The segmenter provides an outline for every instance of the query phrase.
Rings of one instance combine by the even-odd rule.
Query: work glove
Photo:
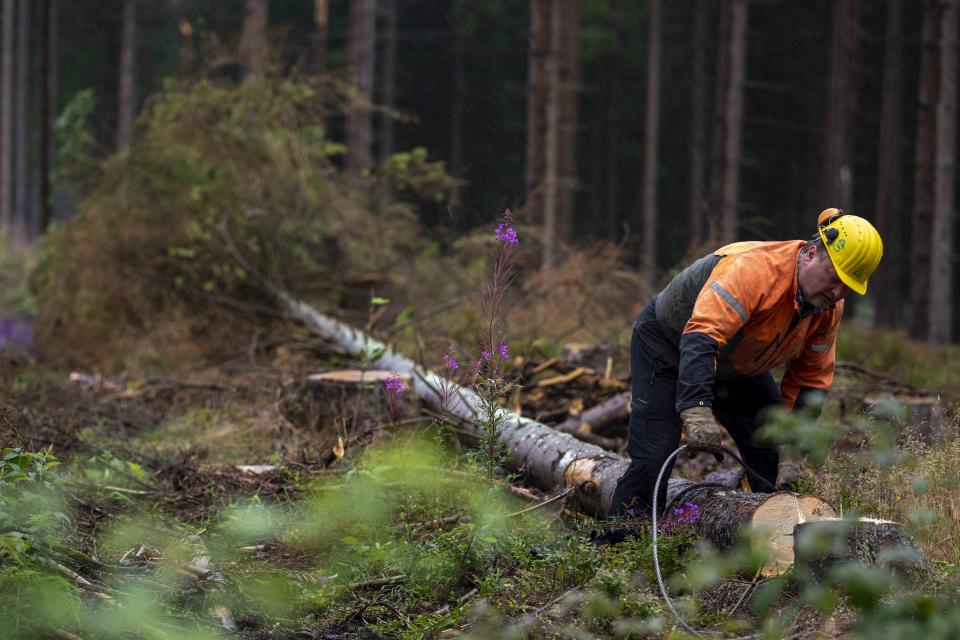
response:
[[[687,436],[687,444],[690,450],[706,451],[714,454],[718,463],[724,459],[721,444],[723,436],[721,427],[717,422],[710,407],[697,406],[688,408],[680,412],[683,428]]]
[[[801,478],[801,468],[799,459],[793,455],[792,449],[786,445],[781,445],[777,447],[778,459],[778,469],[776,481],[776,487],[777,491],[788,490]]]

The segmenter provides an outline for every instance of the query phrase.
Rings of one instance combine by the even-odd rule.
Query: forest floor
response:
[[[49,369],[26,354],[6,351],[3,374],[10,390],[3,414],[4,444],[35,452],[49,445],[61,464],[56,483],[68,526],[44,543],[59,572],[74,585],[77,611],[45,631],[59,637],[141,637],[360,638],[401,637],[681,637],[684,633],[664,605],[654,581],[649,525],[633,523],[634,536],[620,545],[597,547],[590,542],[600,525],[557,497],[524,486],[523,478],[488,477],[446,426],[430,415],[395,423],[382,416],[371,424],[351,424],[347,415],[335,431],[304,430],[283,416],[282,398],[310,373],[365,366],[299,326],[275,322],[269,336],[205,362],[167,369],[160,375],[121,374],[113,377]],[[681,611],[691,624],[726,638],[768,631],[768,637],[836,637],[850,630],[859,617],[845,604],[824,607],[790,581],[734,571],[724,576],[714,552],[697,544],[692,529],[678,525],[660,538],[660,561]],[[510,373],[523,382],[523,391],[509,400],[526,415],[554,424],[627,389],[626,352],[572,344],[552,358],[512,359]],[[680,461],[676,473],[696,480],[719,466],[707,455]],[[930,564],[929,588],[934,591],[952,579],[955,558]],[[603,435],[622,445],[626,417],[613,423]]]

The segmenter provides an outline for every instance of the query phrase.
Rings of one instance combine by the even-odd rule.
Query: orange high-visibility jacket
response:
[[[656,298],[656,314],[661,333],[679,349],[677,400],[677,412],[692,406],[712,406],[714,380],[754,376],[784,364],[788,365],[780,386],[783,405],[791,410],[801,389],[825,390],[832,384],[835,361],[835,340],[843,308],[843,301],[827,309],[818,309],[803,302],[798,286],[798,261],[804,240],[776,242],[742,242],[728,245],[697,261],[675,277]]]

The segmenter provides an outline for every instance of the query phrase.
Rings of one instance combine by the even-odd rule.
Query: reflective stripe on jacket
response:
[[[656,298],[656,315],[662,333],[679,350],[677,401],[677,412],[692,406],[712,406],[712,386],[716,378],[724,379],[754,376],[784,364],[788,365],[780,386],[784,407],[792,409],[800,390],[805,388],[825,390],[832,384],[835,359],[835,340],[844,302],[823,310],[802,304],[798,292],[798,258],[805,241],[777,242],[744,242],[728,245],[695,262],[673,279]]]

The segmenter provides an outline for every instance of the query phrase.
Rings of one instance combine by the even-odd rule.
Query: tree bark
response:
[[[558,182],[556,228],[558,236],[567,242],[573,237],[575,196],[579,186],[577,166],[576,144],[578,127],[578,117],[580,62],[579,34],[580,30],[580,0],[566,0],[561,18],[561,34],[560,105],[558,139]]]
[[[853,98],[855,94],[854,71],[857,39],[856,0],[839,0],[833,4],[833,24],[830,57],[830,71],[828,75],[826,118],[823,131],[824,155],[821,161],[821,176],[820,199],[824,207],[833,206],[849,210],[852,204],[852,182],[851,149]]]
[[[933,269],[932,261],[934,221],[936,205],[936,169],[938,126],[937,118],[940,99],[941,54],[940,49],[945,5],[939,0],[925,0],[921,41],[922,51],[917,119],[915,179],[912,235],[913,239],[912,264],[912,316],[910,324],[910,332],[915,339],[926,339],[930,337],[930,316],[938,311],[931,304]]]
[[[124,0],[119,75],[119,92],[117,134],[116,142],[118,151],[125,149],[129,144],[133,126],[136,98],[135,92],[136,72],[136,0]]]
[[[718,61],[717,109],[715,119],[713,151],[714,159],[711,191],[712,197],[712,214],[711,235],[715,244],[726,244],[734,241],[737,237],[738,218],[737,214],[740,144],[743,107],[743,89],[745,70],[746,31],[748,18],[748,0],[724,0],[720,25]]]
[[[371,112],[375,46],[375,26],[376,4],[375,0],[351,0],[350,8],[349,69],[352,91],[347,122],[347,175],[354,185],[358,184],[363,170],[371,166]]]
[[[327,63],[327,49],[328,33],[329,11],[329,0],[315,0],[314,7],[315,41],[314,59],[317,76],[322,76],[326,73]]]
[[[12,173],[13,143],[14,41],[14,28],[15,4],[14,0],[3,0],[2,31],[2,50],[0,64],[0,121],[0,221],[5,239],[9,241],[14,226],[13,207],[13,177]]]
[[[644,239],[642,260],[644,277],[647,287],[652,289],[657,275],[657,186],[659,116],[660,19],[661,0],[651,0],[648,27],[648,44],[644,162],[642,189],[642,210]]]
[[[458,9],[458,5],[454,5],[451,26],[453,43],[452,76],[452,87],[453,91],[451,109],[450,154],[450,175],[455,178],[461,178],[463,174],[463,135],[466,89],[465,57],[466,49],[466,40]],[[459,213],[460,197],[460,187],[454,187],[451,199],[450,206],[455,216]]]
[[[568,239],[572,231],[573,192],[577,183],[575,145],[579,65],[579,1],[561,3],[544,0],[530,0],[531,26],[528,59],[526,184],[526,210],[530,221],[543,227],[543,264],[548,266],[554,262],[554,245],[557,238]]]
[[[246,0],[243,26],[240,41],[240,61],[244,71],[245,80],[256,81],[263,77],[266,69],[267,39],[266,34],[268,23],[268,0]]]
[[[930,307],[929,320],[929,342],[934,345],[945,345],[951,343],[953,320],[953,234],[957,100],[957,0],[943,0],[943,17],[940,24],[940,70],[938,99],[936,112],[937,126],[934,178],[934,204],[932,238]]]
[[[28,209],[30,186],[28,175],[28,163],[30,131],[27,112],[30,87],[28,78],[29,56],[29,18],[31,2],[27,0],[21,0],[17,3],[16,34],[16,51],[15,62],[16,68],[15,107],[14,182],[13,186],[14,200],[14,239],[23,246],[30,240],[32,226],[30,213]]]
[[[382,94],[381,99],[384,109],[380,115],[381,132],[380,136],[379,155],[381,162],[386,160],[394,151],[394,133],[395,119],[392,112],[395,106],[398,29],[398,5],[397,0],[386,0],[384,5],[385,19],[384,46],[384,58],[381,79]]]
[[[793,535],[795,527],[800,523],[828,518],[836,518],[837,514],[827,503],[813,496],[802,496],[789,492],[778,492],[770,494],[738,492],[722,486],[695,483],[674,478],[670,483],[667,492],[667,515],[673,507],[689,502],[699,507],[700,515],[695,524],[697,531],[719,548],[723,550],[734,545],[743,529],[751,529],[768,542],[772,557],[762,571],[764,575],[777,575],[792,566],[794,559]]]
[[[40,51],[41,55],[40,72],[40,140],[38,152],[38,159],[40,182],[40,206],[38,228],[40,234],[45,233],[51,221],[50,159],[52,154],[52,96],[53,92],[51,84],[52,74],[52,5],[56,0],[42,0],[40,22]]]
[[[830,569],[842,563],[856,562],[883,566],[892,570],[903,579],[916,580],[922,576],[924,568],[923,555],[898,523],[864,518],[854,522],[838,519],[826,518],[822,520],[802,523],[797,526],[795,531],[796,565],[795,573],[809,577],[818,582],[828,580]]]
[[[882,238],[898,238],[902,228],[898,214],[901,192],[900,183],[900,109],[902,69],[901,60],[902,41],[901,34],[902,0],[889,0],[886,22],[881,118],[879,136],[877,193],[875,207],[877,227]],[[900,242],[888,242],[884,248],[884,266],[875,273],[872,285],[877,307],[875,318],[877,326],[898,327],[901,311],[897,274],[900,270],[902,252]]]
[[[689,234],[688,251],[698,250],[703,240],[704,214],[703,210],[704,160],[706,154],[705,145],[705,121],[704,112],[706,100],[706,59],[707,37],[706,29],[708,8],[702,0],[693,2],[694,17],[693,68],[691,88],[691,123],[689,212],[688,217]]]

